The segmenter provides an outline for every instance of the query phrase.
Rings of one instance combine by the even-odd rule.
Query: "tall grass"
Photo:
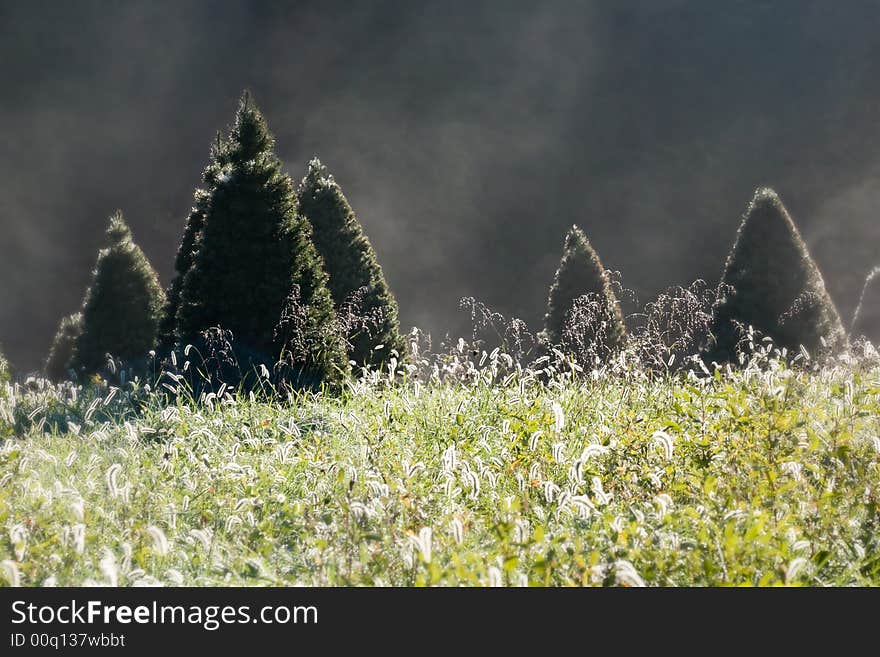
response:
[[[408,352],[348,383],[340,395],[277,389],[193,388],[184,374],[170,371],[122,384],[56,385],[40,380],[5,385],[0,393],[0,582],[25,585],[626,585],[863,585],[880,583],[880,365],[872,347],[817,365],[805,353],[789,354],[754,336],[740,367],[677,366],[689,352],[674,335],[701,335],[698,317],[681,329],[665,310],[663,323],[649,315],[629,346],[611,359],[584,360],[558,349],[540,350],[526,327],[468,299],[476,323],[472,336],[433,348],[428,337],[416,330],[408,336]],[[688,288],[657,304],[691,309],[701,303],[701,288]],[[192,350],[173,356],[180,373],[201,366]],[[652,335],[668,349],[652,361],[643,356]]]

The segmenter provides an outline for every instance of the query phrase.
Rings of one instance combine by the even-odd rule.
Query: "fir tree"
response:
[[[194,204],[187,219],[183,235],[175,259],[175,275],[167,291],[167,299],[160,323],[159,332],[159,345],[162,350],[167,350],[173,347],[175,342],[177,314],[185,275],[191,267],[198,247],[197,243],[204,223],[204,216],[213,190],[226,162],[227,147],[219,132],[211,148],[209,163],[204,170],[202,177],[203,187],[196,189],[194,193]]]
[[[880,347],[880,267],[876,267],[866,279],[860,299],[853,318],[851,334],[853,338],[865,338],[877,347]]]
[[[571,348],[578,344],[578,352],[605,357],[617,351],[625,345],[627,334],[620,305],[612,288],[609,276],[598,255],[581,229],[574,224],[567,234],[562,257],[550,289],[544,330],[540,335],[541,340],[546,344]]]
[[[131,232],[121,213],[117,212],[111,219],[107,231],[108,247],[100,251],[93,277],[82,306],[81,332],[75,341],[72,366],[80,375],[89,375],[103,370],[108,354],[129,364],[137,364],[156,344],[158,324],[165,297],[156,273],[139,247],[133,242]]]
[[[713,320],[714,347],[710,348],[709,359],[719,362],[734,362],[746,329],[751,326],[762,336],[771,337],[777,347],[796,351],[802,346],[814,357],[842,348],[846,342],[845,332],[836,308],[826,289],[822,276],[790,216],[776,193],[767,187],[757,190],[746,212],[724,270]]]
[[[49,351],[44,370],[47,377],[54,382],[59,382],[68,378],[74,355],[74,348],[82,329],[82,313],[75,313],[62,319]]]
[[[349,369],[343,340],[338,331],[332,300],[326,285],[327,278],[311,238],[309,223],[299,214],[294,188],[274,152],[274,140],[262,115],[248,95],[244,95],[221,153],[213,186],[204,204],[191,265],[184,276],[176,318],[176,339],[182,344],[202,342],[206,332],[217,327],[230,332],[239,366],[247,371],[261,364],[271,369],[282,358],[288,363],[293,385],[315,387],[324,382],[336,382]]]
[[[338,184],[316,157],[309,164],[308,173],[299,186],[298,195],[301,212],[311,224],[312,237],[329,278],[328,284],[337,313],[347,325],[348,357],[359,365],[377,366],[388,360],[392,350],[396,350],[399,358],[404,352],[405,344],[400,334],[397,303],[386,281],[375,252],[360,223]]]

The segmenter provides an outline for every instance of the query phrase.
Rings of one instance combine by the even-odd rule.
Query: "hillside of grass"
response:
[[[880,367],[850,359],[819,368],[791,367],[775,359],[713,374],[653,373],[622,365],[590,373],[541,375],[514,366],[497,351],[470,362],[465,352],[428,376],[372,374],[336,397],[307,394],[269,401],[226,391],[194,399],[166,384],[153,392],[137,386],[8,384],[0,395],[0,582],[24,585],[650,585],[877,585],[880,575]]]

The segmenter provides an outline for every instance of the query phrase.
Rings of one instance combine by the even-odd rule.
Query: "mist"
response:
[[[566,229],[575,222],[585,230],[604,261],[644,303],[664,288],[702,278],[715,283],[754,188],[770,184],[780,193],[810,247],[846,323],[856,305],[866,273],[879,262],[880,140],[880,5],[866,2],[645,0],[529,2],[329,2],[0,2],[0,345],[20,372],[39,368],[61,317],[79,308],[110,213],[121,207],[140,245],[168,285],[180,235],[216,131],[230,124],[242,88],[251,89],[277,139],[277,151],[294,180],[303,177],[308,159],[317,154],[334,173],[366,229],[400,304],[403,329],[416,325],[438,337],[468,333],[469,317],[457,308],[460,296],[473,296],[538,328]]]

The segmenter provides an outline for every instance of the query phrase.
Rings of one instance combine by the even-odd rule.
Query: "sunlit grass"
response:
[[[165,406],[160,396],[97,387],[8,386],[0,401],[0,580],[9,584],[322,585],[864,585],[880,583],[880,369],[850,361],[807,373],[773,360],[716,376],[648,375],[634,367],[545,380],[528,370],[505,372],[503,354],[450,365],[467,371],[458,381],[412,378],[390,386],[381,375],[357,383],[339,399],[307,395],[278,404],[225,393],[201,403],[180,400]]]

